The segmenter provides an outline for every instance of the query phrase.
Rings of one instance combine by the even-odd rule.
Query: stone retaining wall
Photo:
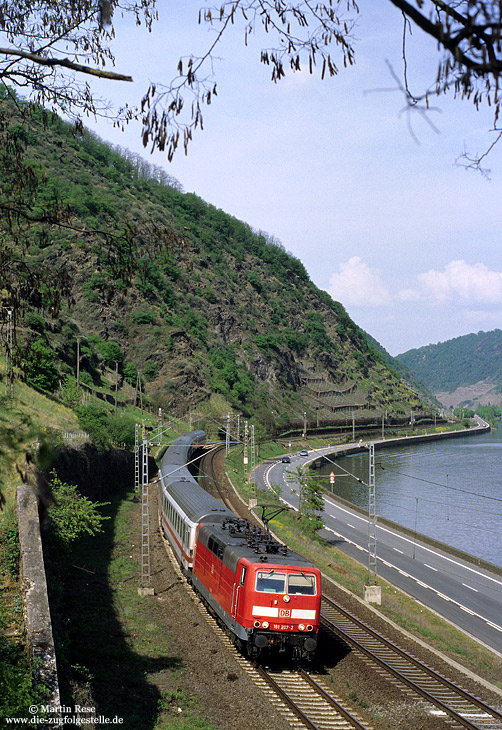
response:
[[[41,539],[37,499],[32,487],[25,485],[17,487],[17,506],[21,561],[21,573],[27,638],[37,681],[50,689],[45,705],[60,706],[60,700],[55,651],[47,591],[47,587]]]

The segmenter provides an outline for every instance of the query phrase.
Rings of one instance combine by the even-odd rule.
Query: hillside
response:
[[[499,404],[502,397],[502,330],[496,330],[467,335],[433,345],[411,350],[397,356],[398,361],[409,368],[419,380],[423,382],[437,397],[441,402],[448,406],[471,406],[478,403],[487,404]]]
[[[304,412],[321,423],[333,420],[347,406],[365,414],[387,411],[390,416],[424,408],[421,398],[385,365],[383,358],[338,302],[314,286],[302,263],[272,239],[181,189],[180,183],[131,154],[106,144],[84,129],[78,132],[71,125],[35,110],[26,121],[11,111],[10,130],[40,182],[27,203],[42,222],[28,226],[22,219],[18,224],[26,242],[29,267],[50,273],[50,281],[37,289],[6,283],[2,305],[16,307],[17,337],[16,360],[28,381],[44,389],[57,390],[65,376],[75,375],[79,342],[80,383],[90,391],[99,390],[113,400],[116,367],[119,375],[118,402],[134,400],[139,380],[143,385],[145,402],[154,409],[161,407],[182,416],[195,408],[220,416],[229,409],[260,420],[265,427],[301,421]],[[63,212],[64,226],[46,224],[48,208]]]

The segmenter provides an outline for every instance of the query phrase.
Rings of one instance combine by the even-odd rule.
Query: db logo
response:
[[[291,615],[291,610],[289,609],[279,609],[279,617],[285,618],[289,618]]]

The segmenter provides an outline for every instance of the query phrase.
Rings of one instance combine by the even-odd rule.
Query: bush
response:
[[[99,449],[103,450],[111,446],[111,438],[109,430],[108,415],[105,409],[100,405],[96,403],[93,403],[77,408],[76,411],[80,426],[82,430],[89,434],[92,441]]]
[[[82,400],[82,390],[78,386],[75,378],[71,376],[67,375],[64,380],[60,392],[60,397],[63,403],[72,409],[78,407]]]
[[[136,324],[154,324],[156,320],[155,315],[152,311],[146,310],[135,310],[130,314],[132,321]]]
[[[100,341],[96,343],[97,350],[102,356],[107,367],[111,368],[115,368],[115,362],[123,363],[124,355],[120,346],[118,343],[111,341]]]
[[[135,430],[136,420],[132,415],[118,413],[117,417],[110,417],[108,427],[111,439],[115,445],[129,449],[133,449],[135,444]]]
[[[45,321],[41,316],[34,312],[29,312],[25,317],[25,325],[40,334],[44,333],[46,328]]]
[[[84,534],[94,535],[102,531],[102,521],[108,518],[101,515],[98,508],[110,503],[93,503],[86,497],[80,494],[76,486],[62,482],[53,470],[51,474],[51,486],[55,501],[49,509],[49,539],[57,549],[67,552],[74,541]]]

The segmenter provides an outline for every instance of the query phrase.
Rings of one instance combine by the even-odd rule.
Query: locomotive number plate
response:
[[[290,618],[291,616],[291,609],[279,609],[279,617],[282,618]]]
[[[294,627],[293,625],[283,624],[273,624],[272,627],[273,630],[284,631],[291,631],[295,628]]]

